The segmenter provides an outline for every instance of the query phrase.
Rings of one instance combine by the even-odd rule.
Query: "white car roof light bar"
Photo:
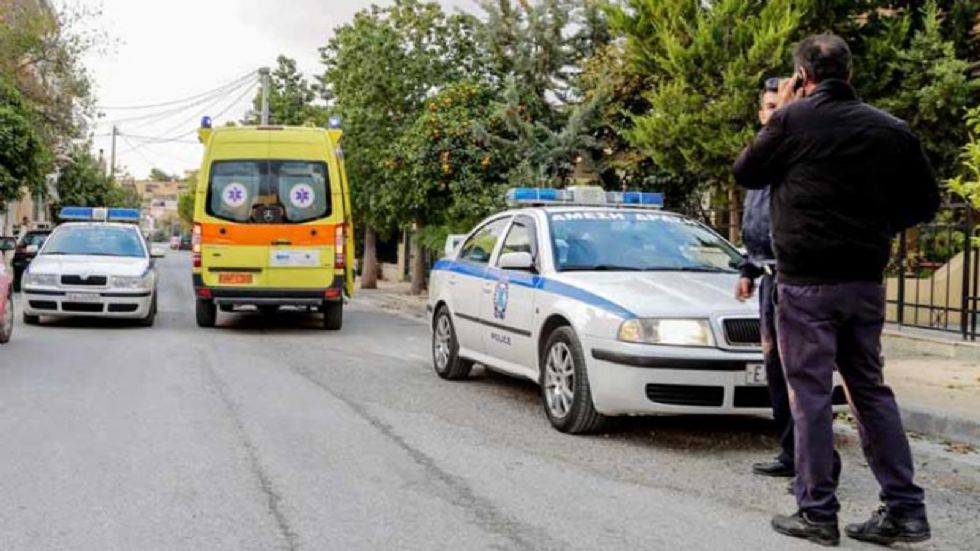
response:
[[[511,206],[608,206],[624,208],[632,208],[660,210],[663,206],[663,195],[659,193],[632,191],[613,191],[607,192],[597,186],[573,186],[565,189],[519,187],[508,190],[506,196],[507,204]]]
[[[61,208],[58,218],[64,221],[101,222],[130,222],[137,223],[141,221],[140,209],[118,208],[90,207],[69,207]]]

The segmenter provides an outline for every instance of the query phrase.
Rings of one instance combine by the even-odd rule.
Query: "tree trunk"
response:
[[[361,269],[361,289],[377,289],[377,283],[378,267],[376,249],[376,234],[375,230],[372,226],[368,225],[365,230],[364,245],[364,254]]]
[[[417,225],[412,235],[411,240],[411,280],[410,293],[413,295],[418,295],[422,293],[425,288],[425,282],[426,268],[420,236],[421,225]]]

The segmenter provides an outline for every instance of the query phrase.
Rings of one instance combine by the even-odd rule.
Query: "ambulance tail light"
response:
[[[341,270],[346,268],[345,242],[346,230],[346,223],[338,224],[335,229],[335,260],[334,265],[335,269]]]
[[[202,232],[201,224],[194,224],[192,234],[192,248],[193,268],[201,268],[201,254]]]

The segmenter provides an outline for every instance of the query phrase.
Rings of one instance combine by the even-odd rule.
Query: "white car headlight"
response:
[[[638,319],[626,320],[621,324],[618,335],[619,340],[626,342],[680,346],[713,347],[715,344],[709,321],[705,319]]]
[[[152,272],[148,272],[143,276],[112,276],[110,279],[110,287],[118,289],[145,289],[149,288],[152,282]]]
[[[24,276],[23,282],[25,286],[57,286],[59,282],[59,278],[57,274],[44,274],[32,273],[29,271]]]

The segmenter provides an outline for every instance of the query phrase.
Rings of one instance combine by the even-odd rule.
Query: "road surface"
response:
[[[775,445],[764,420],[723,418],[661,418],[623,420],[602,436],[578,437],[559,434],[546,423],[535,386],[478,370],[470,381],[450,383],[438,379],[430,369],[428,329],[420,322],[377,309],[364,298],[350,303],[343,332],[322,332],[306,316],[282,314],[272,319],[246,315],[220,315],[218,329],[200,330],[194,325],[188,255],[173,253],[160,261],[160,312],[155,328],[76,321],[16,327],[13,341],[0,349],[0,546],[1,550],[111,550],[532,549],[773,550],[812,549],[809,544],[774,535],[768,525],[772,513],[794,510],[783,481],[749,475],[750,462],[770,457]],[[980,537],[980,462],[917,444],[920,481],[927,486],[935,540],[919,549],[975,549]],[[864,520],[876,504],[876,487],[855,445],[844,448],[843,521]],[[871,548],[845,540],[843,548]]]

